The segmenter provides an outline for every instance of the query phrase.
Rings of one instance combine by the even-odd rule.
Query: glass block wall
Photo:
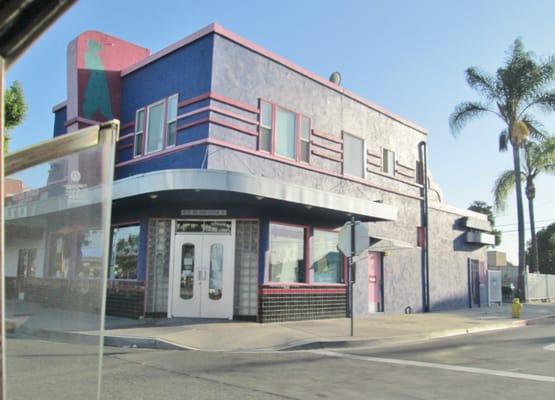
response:
[[[171,226],[171,220],[154,219],[149,220],[148,235],[147,284],[147,306],[146,310],[147,314],[163,316],[167,313],[168,301],[169,270],[170,256]]]
[[[257,291],[258,287],[257,283],[258,273],[259,225],[259,221],[236,221],[235,272],[234,307],[234,316],[257,316]]]

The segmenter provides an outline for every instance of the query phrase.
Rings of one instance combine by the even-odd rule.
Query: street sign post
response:
[[[353,290],[353,286],[356,276],[354,257],[367,250],[369,246],[369,238],[367,226],[359,221],[355,221],[354,216],[352,219],[343,226],[339,232],[337,249],[348,258],[348,270],[349,306],[349,310],[351,326],[351,336],[354,336],[354,313]]]

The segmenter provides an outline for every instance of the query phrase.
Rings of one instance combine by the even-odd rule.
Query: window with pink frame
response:
[[[306,163],[310,163],[310,119],[303,115],[264,100],[260,100],[260,121],[258,149],[282,157],[287,158]]]

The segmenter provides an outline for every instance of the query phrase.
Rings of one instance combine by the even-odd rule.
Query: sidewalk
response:
[[[350,322],[348,318],[263,324],[248,322],[231,321],[221,322],[206,322],[202,320],[175,320],[163,321],[153,324],[147,321],[141,326],[123,328],[114,326],[122,322],[107,320],[106,343],[120,344],[125,343],[133,345],[133,339],[139,339],[136,345],[141,348],[140,339],[156,340],[161,344],[192,350],[217,351],[243,351],[286,350],[333,347],[377,346],[415,341],[523,326],[549,318],[555,323],[555,304],[526,304],[521,320],[511,319],[510,305],[496,307],[446,312],[423,313],[404,315],[377,314],[356,318],[353,339],[349,336]]]
[[[407,315],[385,314],[376,314],[355,318],[355,337],[349,337],[350,322],[348,318],[261,324],[250,322],[176,318],[167,320],[135,320],[112,317],[106,317],[105,344],[110,346],[215,351],[267,351],[309,349],[325,347],[381,346],[425,340],[436,338],[524,326],[546,320],[555,322],[555,304],[526,304],[521,319],[516,320],[511,318],[510,306],[460,310],[445,312],[420,313]],[[34,330],[52,334],[59,333],[61,338],[65,335],[92,336],[99,334],[93,330],[99,325],[97,319],[61,310],[44,311],[23,315],[19,321],[17,331],[28,333]],[[72,325],[72,321],[78,321],[78,325]]]

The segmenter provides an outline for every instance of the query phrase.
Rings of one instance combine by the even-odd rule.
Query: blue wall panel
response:
[[[205,145],[200,145],[200,146],[164,154],[160,156],[126,165],[116,168],[115,179],[120,179],[139,174],[147,173],[152,171],[169,169],[190,168],[201,168],[202,161],[205,157],[207,146]]]
[[[66,133],[66,129],[65,124],[67,117],[67,109],[68,108],[64,107],[55,112],[55,114],[53,136],[56,137]]]

